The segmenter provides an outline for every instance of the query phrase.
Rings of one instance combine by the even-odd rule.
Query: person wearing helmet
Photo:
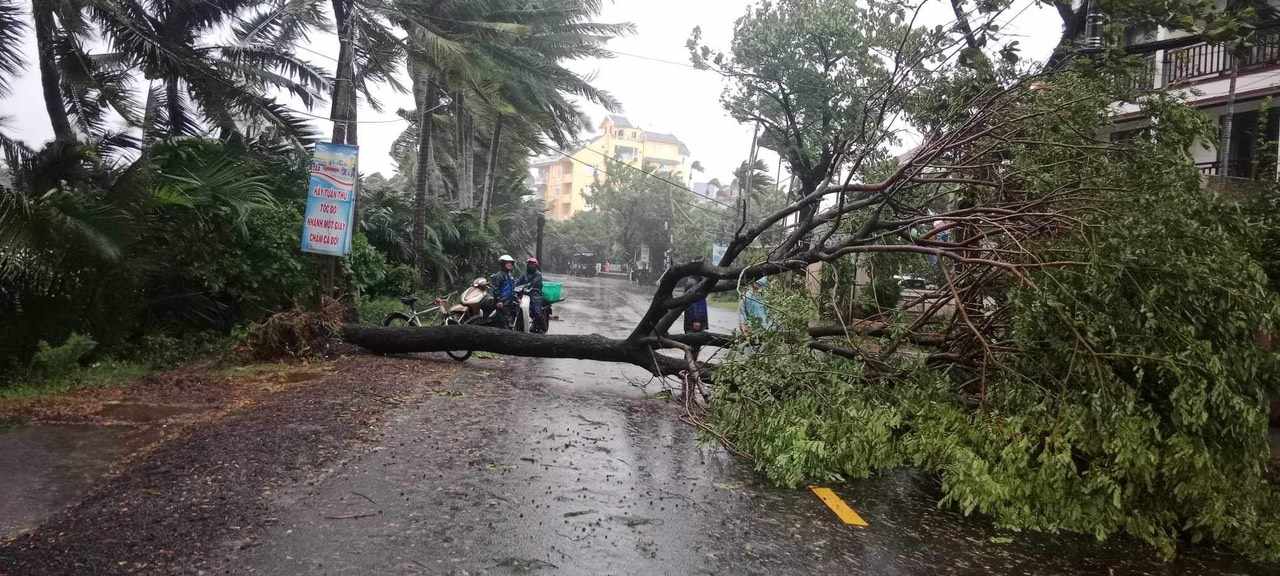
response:
[[[543,309],[543,279],[540,269],[539,261],[534,257],[529,257],[526,261],[526,270],[524,275],[516,281],[516,286],[528,285],[530,322],[529,331],[536,333],[543,333],[545,324],[542,317]]]
[[[512,273],[515,261],[512,256],[504,254],[498,258],[500,270],[489,278],[489,284],[496,306],[504,321],[504,326],[510,326],[511,311],[516,310],[515,299],[515,279]]]

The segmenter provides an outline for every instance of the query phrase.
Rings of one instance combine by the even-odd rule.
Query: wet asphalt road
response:
[[[679,421],[679,406],[652,396],[662,388],[636,368],[583,361],[509,358],[471,360],[450,385],[395,409],[372,448],[354,454],[310,482],[272,494],[274,517],[267,532],[228,559],[227,574],[1216,574],[1263,574],[1271,571],[1214,557],[1210,551],[1196,551],[1173,563],[1158,563],[1149,548],[1120,539],[1101,545],[1082,537],[1001,533],[985,522],[938,509],[934,482],[904,473],[834,487],[870,524],[866,529],[844,525],[807,490],[770,489],[747,466],[716,446],[700,443],[694,430]],[[565,279],[568,302],[558,306],[553,332],[624,335],[648,303],[644,292],[618,279]],[[733,312],[712,308],[712,329],[725,330],[735,321]]]

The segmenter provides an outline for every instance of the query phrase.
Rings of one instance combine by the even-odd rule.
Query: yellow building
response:
[[[560,156],[533,163],[535,190],[543,196],[548,217],[557,220],[565,220],[586,209],[586,197],[592,184],[607,177],[607,162],[611,158],[651,172],[658,170],[673,173],[678,183],[687,184],[690,164],[689,148],[674,135],[645,131],[635,126],[623,116],[609,115],[601,123],[599,134],[590,142],[572,151],[568,157]]]

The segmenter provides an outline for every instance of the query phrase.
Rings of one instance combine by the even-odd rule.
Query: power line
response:
[[[715,71],[705,68],[700,68],[691,64],[678,62],[639,54],[631,53],[615,50],[610,50],[611,53],[618,55],[670,65],[682,67],[700,71],[713,72]]]

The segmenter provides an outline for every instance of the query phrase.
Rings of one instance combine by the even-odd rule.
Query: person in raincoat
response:
[[[763,291],[767,286],[767,278],[763,277],[754,281],[748,288],[741,300],[739,310],[739,328],[743,334],[749,335],[754,327],[759,327],[768,330],[770,326],[767,309],[764,303]]]
[[[691,302],[687,305],[683,315],[684,334],[690,334],[707,331],[709,327],[709,317],[706,297],[704,296]],[[683,294],[693,290],[701,282],[701,278],[693,277],[687,277],[681,280],[680,284]],[[696,361],[701,348],[695,345],[692,350],[692,355]]]
[[[514,291],[515,285],[515,279],[512,274],[514,267],[514,258],[504,253],[499,259],[500,270],[489,278],[489,283],[491,292],[499,312],[503,319],[503,326],[509,327],[512,315],[516,310],[515,295]]]
[[[515,282],[515,286],[528,285],[530,325],[526,328],[533,333],[545,333],[543,314],[543,277],[540,271],[540,262],[534,257],[529,257],[526,262],[526,273]]]

